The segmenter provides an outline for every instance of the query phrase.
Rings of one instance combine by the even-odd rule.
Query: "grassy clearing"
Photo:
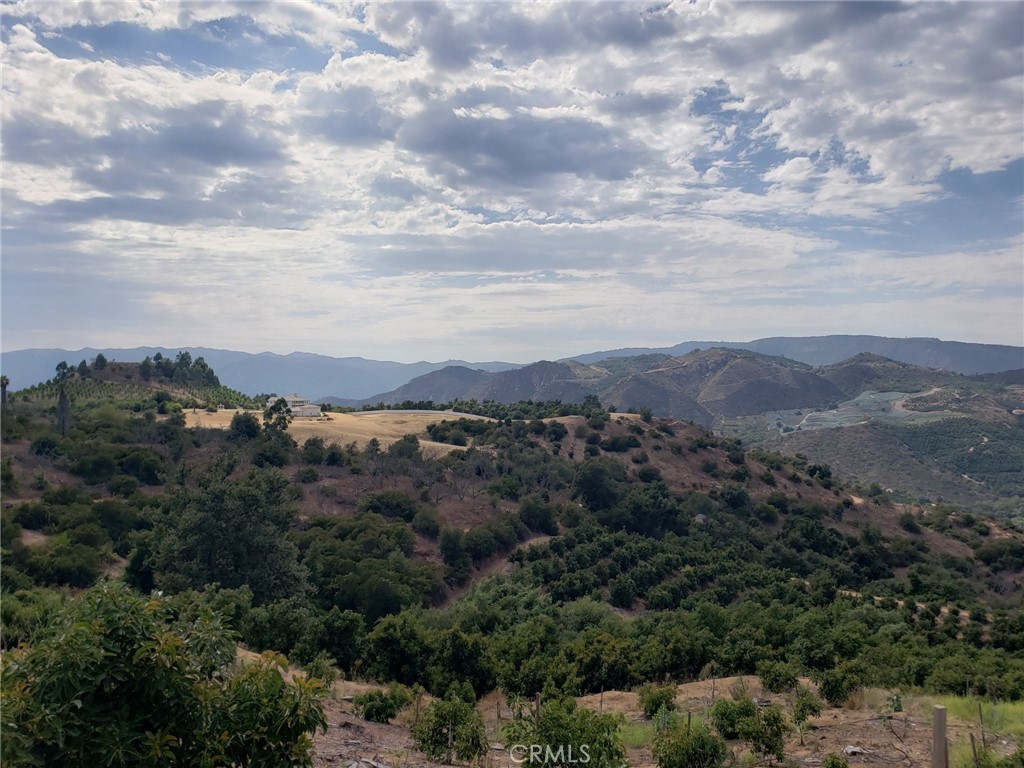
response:
[[[951,696],[924,697],[919,701],[930,722],[932,715],[932,704],[946,706],[948,719],[978,725],[978,705],[981,704],[986,733],[992,733],[1024,740],[1024,701],[995,703],[975,697]]]
[[[627,749],[632,748],[640,748],[649,746],[653,743],[656,733],[655,728],[653,723],[648,721],[626,721],[620,728],[620,733],[622,737],[624,745]]]

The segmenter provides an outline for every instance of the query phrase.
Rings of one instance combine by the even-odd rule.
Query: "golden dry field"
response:
[[[419,437],[424,453],[443,453],[453,450],[453,446],[423,439],[427,425],[445,420],[464,418],[491,420],[487,417],[443,411],[369,411],[349,413],[330,413],[321,418],[294,418],[287,431],[299,445],[311,437],[322,437],[326,444],[336,443],[344,445],[354,442],[361,447],[375,437],[385,447],[406,435],[413,434]],[[189,410],[184,412],[187,427],[194,427],[227,429],[236,411],[226,410],[213,413]],[[262,421],[262,412],[250,411],[258,420]]]

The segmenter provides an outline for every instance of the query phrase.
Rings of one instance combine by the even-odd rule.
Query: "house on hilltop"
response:
[[[313,404],[307,399],[294,394],[283,396],[292,417],[319,417],[321,414],[321,409],[319,405]],[[283,398],[274,397],[268,400],[267,407],[271,407],[276,401]]]

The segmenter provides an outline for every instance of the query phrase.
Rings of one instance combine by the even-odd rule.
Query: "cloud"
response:
[[[428,157],[438,173],[444,175],[449,184],[498,184],[519,187],[530,184],[545,176],[565,174],[608,181],[624,179],[643,162],[643,147],[630,146],[625,137],[599,123],[583,117],[542,117],[519,110],[498,117],[487,114],[453,110],[449,104],[439,103],[429,107],[403,125],[397,136],[400,147]]]
[[[78,274],[88,296],[133,296],[123,316],[144,344],[158,342],[163,331],[141,304],[203,343],[287,350],[306,337],[337,353],[446,357],[463,340],[489,359],[488,333],[520,360],[610,345],[668,343],[693,335],[736,338],[827,329],[1020,340],[1020,323],[1006,322],[1022,306],[1020,172],[1024,155],[1024,41],[1019,4],[745,3],[276,3],[53,3],[20,1],[6,4],[3,24],[4,292],[39,298],[47,275],[63,274],[60,291]],[[98,312],[97,303],[78,298],[34,320],[4,310],[4,346],[80,334],[57,346],[100,344],[101,322],[78,323],[77,311]],[[117,323],[116,302],[100,316]],[[540,339],[548,351],[526,353]],[[528,329],[516,339],[508,324]]]

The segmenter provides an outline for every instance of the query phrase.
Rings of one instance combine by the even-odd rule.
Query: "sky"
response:
[[[682,341],[857,333],[1024,345],[1024,3],[459,2],[433,3],[96,1],[77,3],[18,0],[2,3],[2,349],[205,345],[246,351],[303,351],[401,361],[458,359],[527,362],[627,346],[666,346]]]

